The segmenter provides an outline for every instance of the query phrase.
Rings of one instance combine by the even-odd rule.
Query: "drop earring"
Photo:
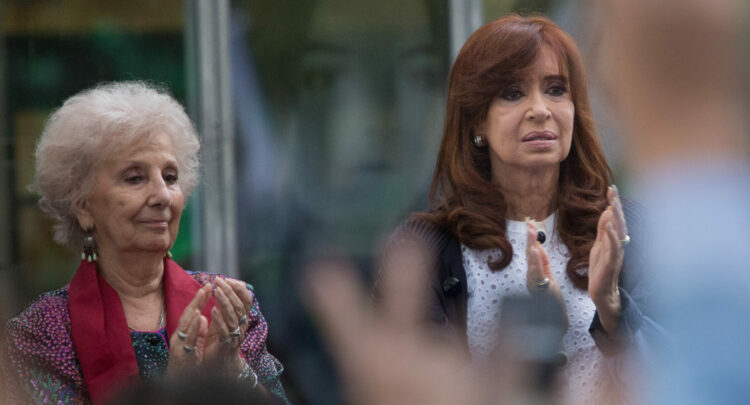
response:
[[[96,242],[94,238],[91,234],[91,230],[87,231],[87,235],[84,239],[83,244],[83,251],[81,254],[81,260],[87,260],[89,263],[98,261],[97,251],[97,247]]]

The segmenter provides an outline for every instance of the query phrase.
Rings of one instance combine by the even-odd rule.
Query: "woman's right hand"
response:
[[[179,319],[178,326],[174,333],[169,339],[170,353],[167,370],[167,375],[177,375],[185,371],[193,369],[202,363],[203,358],[205,341],[208,329],[208,322],[206,317],[201,314],[201,310],[206,304],[211,294],[211,285],[207,284],[200,289],[198,291]]]
[[[526,219],[527,229],[527,241],[526,256],[528,265],[527,270],[526,285],[529,292],[534,293],[542,291],[546,291],[550,293],[562,302],[562,297],[559,286],[551,270],[548,256],[543,246],[537,240],[538,230],[533,221]]]
[[[231,374],[239,375],[246,363],[240,352],[240,346],[244,341],[250,325],[248,318],[254,303],[254,297],[248,290],[244,282],[233,280],[227,280],[217,277],[214,281],[214,297],[217,305],[211,311],[212,321],[208,328],[204,349],[205,360]]]

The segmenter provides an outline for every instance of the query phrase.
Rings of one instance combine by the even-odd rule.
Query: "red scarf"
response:
[[[82,374],[89,391],[91,400],[94,404],[105,402],[116,389],[138,378],[139,372],[128,326],[118,293],[100,276],[95,264],[83,260],[80,265],[69,286],[69,302],[73,344],[82,370]],[[173,334],[184,310],[202,286],[173,261],[165,257],[164,262],[163,287],[164,291],[167,339]],[[210,312],[215,303],[212,296],[201,313],[211,321]]]

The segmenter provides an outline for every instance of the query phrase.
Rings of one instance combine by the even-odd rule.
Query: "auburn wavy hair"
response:
[[[572,38],[551,21],[539,16],[527,17],[509,15],[488,23],[472,34],[460,51],[450,73],[444,131],[430,191],[431,211],[413,216],[447,228],[465,245],[474,249],[500,248],[502,257],[488,263],[492,270],[499,271],[509,264],[513,256],[513,248],[506,235],[506,204],[502,192],[491,180],[489,148],[474,146],[472,130],[485,120],[491,102],[507,88],[525,76],[542,49],[546,47],[556,56],[562,73],[567,79],[575,108],[572,144],[568,157],[561,162],[558,187],[556,227],[571,256],[565,272],[577,288],[586,289],[588,282],[587,269],[589,252],[595,240],[599,216],[607,206],[606,193],[612,174],[597,137],[588,97],[584,70],[580,52]]]

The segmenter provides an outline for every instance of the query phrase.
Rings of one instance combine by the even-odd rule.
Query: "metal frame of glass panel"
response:
[[[450,33],[451,61],[455,60],[458,53],[465,42],[472,33],[482,25],[483,19],[483,0],[449,0]]]
[[[201,155],[202,167],[202,180],[192,201],[194,206],[193,252],[195,266],[207,271],[222,273],[235,277],[239,275],[237,248],[237,230],[234,165],[234,136],[230,81],[229,29],[230,25],[230,8],[228,0],[186,0],[186,37],[188,89],[188,106],[202,141]]]
[[[13,228],[12,221],[11,201],[13,193],[9,176],[13,173],[12,168],[13,163],[10,152],[9,145],[11,139],[9,133],[4,133],[0,135],[0,277],[6,276],[2,272],[9,271],[13,257],[12,258],[11,232]],[[5,104],[7,93],[7,87],[5,81],[5,76],[3,73],[0,77],[0,111],[6,111]],[[5,60],[6,54],[4,50],[4,45],[0,45],[0,66],[5,66]],[[0,115],[0,128],[8,128],[5,114]]]

